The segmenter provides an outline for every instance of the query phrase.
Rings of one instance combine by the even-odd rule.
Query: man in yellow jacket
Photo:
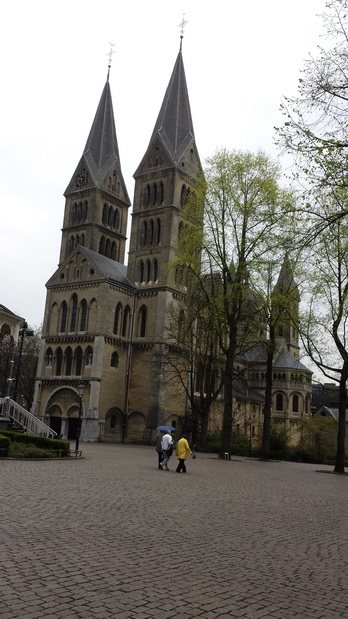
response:
[[[180,473],[181,471],[186,474],[186,470],[185,461],[188,454],[192,454],[187,438],[187,435],[184,434],[177,444],[176,449],[176,454],[179,460],[179,463],[177,467],[176,472]]]

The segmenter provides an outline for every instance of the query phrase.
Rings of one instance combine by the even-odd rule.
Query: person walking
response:
[[[176,454],[179,460],[179,463],[177,467],[176,472],[180,473],[181,471],[186,474],[186,468],[185,461],[188,454],[192,454],[189,444],[187,435],[183,434],[182,438],[178,442],[176,448]]]
[[[161,444],[163,455],[163,459],[160,464],[160,468],[163,470],[165,466],[165,470],[169,470],[168,466],[168,462],[172,454],[173,450],[173,439],[171,435],[171,431],[167,430],[165,435],[163,436]]]
[[[161,446],[163,434],[164,433],[158,432],[157,436],[156,434],[155,444],[155,448],[158,455],[158,467],[161,471],[162,469],[161,462],[163,458],[162,446]]]

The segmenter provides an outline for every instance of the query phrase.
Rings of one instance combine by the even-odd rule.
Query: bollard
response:
[[[227,452],[225,452],[225,460],[229,460],[229,453]]]

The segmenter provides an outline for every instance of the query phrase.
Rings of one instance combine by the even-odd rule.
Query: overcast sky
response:
[[[62,0],[56,3],[39,0],[7,2],[2,11],[2,31],[0,43],[2,86],[0,102],[0,182],[1,224],[0,229],[1,303],[27,320],[32,327],[41,325],[44,311],[46,283],[57,267],[64,209],[63,193],[82,154],[106,78],[110,42],[115,44],[110,80],[122,170],[132,201],[134,184],[132,176],[146,150],[179,49],[181,20],[184,12],[187,22],[183,44],[183,55],[196,139],[202,162],[219,147],[245,149],[255,151],[260,148],[273,157],[279,156],[274,144],[274,127],[284,122],[278,108],[284,95],[295,95],[303,62],[320,42],[323,21],[317,15],[323,12],[326,0],[292,0],[291,4],[273,0],[237,2],[218,0],[207,5],[200,0],[171,3],[161,0],[101,0],[97,3],[86,0]]]

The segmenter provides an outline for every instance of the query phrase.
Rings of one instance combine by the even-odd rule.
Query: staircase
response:
[[[10,423],[14,424],[14,429],[33,435],[51,438],[55,438],[58,434],[37,417],[31,413],[14,401],[9,398],[0,398],[0,415],[3,419],[7,417]]]

